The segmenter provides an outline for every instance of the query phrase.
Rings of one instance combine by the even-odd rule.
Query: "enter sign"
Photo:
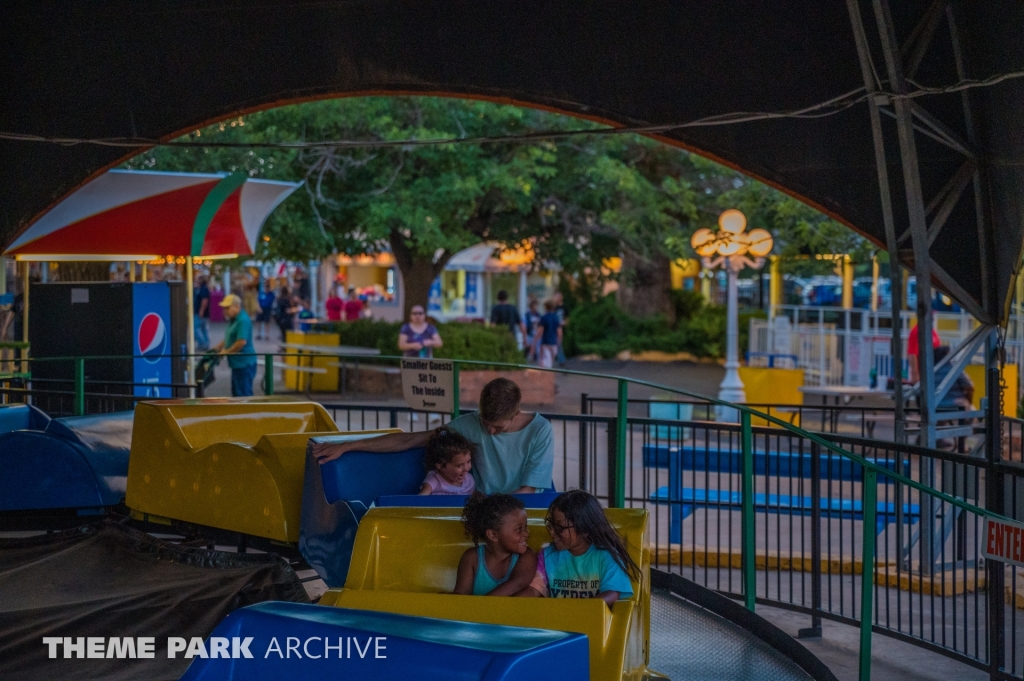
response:
[[[985,540],[983,553],[986,558],[1024,567],[1024,525],[1016,523],[986,518],[986,525]]]

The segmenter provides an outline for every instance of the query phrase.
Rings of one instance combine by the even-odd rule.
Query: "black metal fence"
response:
[[[808,614],[805,636],[819,635],[822,618],[857,626],[863,610],[863,531],[876,536],[871,599],[873,630],[991,672],[993,678],[1024,678],[1024,585],[1017,567],[1002,567],[1004,587],[996,594],[989,587],[989,569],[982,554],[984,517],[880,474],[874,495],[866,492],[864,467],[786,429],[754,425],[753,524],[744,528],[740,424],[629,416],[625,451],[618,451],[618,421],[614,415],[550,413],[556,447],[555,483],[558,490],[580,486],[610,504],[620,471],[625,471],[626,505],[649,510],[649,545],[654,566],[735,598],[746,598],[742,572],[744,532],[752,532],[756,602]],[[990,502],[991,480],[1001,478],[1007,516],[1024,520],[1024,467],[1011,463],[830,432],[825,438],[883,468],[982,508]],[[398,428],[423,431],[449,421],[450,415],[415,412],[407,408],[325,403],[341,429]],[[874,496],[875,524],[867,531],[863,515]]]
[[[809,624],[802,634],[816,636],[823,618],[861,627],[862,670],[870,667],[871,632],[894,637],[987,671],[993,679],[1024,679],[1024,581],[1017,568],[986,560],[981,553],[986,515],[997,514],[1024,521],[1024,469],[1020,457],[1024,422],[1000,418],[993,408],[987,415],[990,423],[1000,422],[1001,439],[969,454],[925,449],[869,437],[870,407],[796,407],[794,413],[806,429],[815,429],[815,414],[821,421],[819,437],[794,428],[791,420],[768,405],[785,427],[723,404],[686,400],[628,400],[628,379],[616,379],[620,398],[581,397],[581,414],[545,413],[555,432],[555,488],[586,488],[608,504],[647,508],[650,514],[648,545],[654,566],[730,596],[805,613]],[[5,401],[31,401],[52,413],[96,413],[130,408],[143,397],[127,394],[126,386],[105,386],[76,379],[74,390],[10,381],[0,386]],[[406,407],[326,403],[343,431],[394,427],[409,431],[431,429],[451,419],[449,414],[416,412]],[[853,454],[831,452],[816,436]]]

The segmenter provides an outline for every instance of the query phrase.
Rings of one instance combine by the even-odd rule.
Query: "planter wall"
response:
[[[485,385],[492,380],[499,377],[508,378],[517,384],[522,392],[522,403],[527,404],[554,404],[556,391],[555,380],[555,374],[551,372],[533,370],[503,371],[472,371],[463,369],[460,373],[460,401],[464,404],[468,403],[475,404],[479,402],[480,393]]]

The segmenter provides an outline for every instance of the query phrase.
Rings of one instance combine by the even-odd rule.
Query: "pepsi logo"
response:
[[[160,356],[167,353],[168,337],[164,321],[158,314],[151,312],[145,315],[138,327],[137,336],[138,352],[147,362],[155,364],[159,361]]]

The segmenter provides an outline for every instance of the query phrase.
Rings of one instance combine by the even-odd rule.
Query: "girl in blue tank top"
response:
[[[507,494],[486,495],[476,491],[466,502],[462,515],[462,520],[467,536],[474,541],[475,547],[466,550],[460,559],[454,594],[512,596],[529,585],[537,570],[537,555],[527,544],[529,533],[524,505],[519,499]]]

